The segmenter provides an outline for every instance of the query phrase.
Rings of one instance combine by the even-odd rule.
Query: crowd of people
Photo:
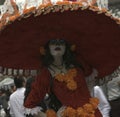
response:
[[[0,89],[0,117],[9,117],[10,116],[9,113],[9,98],[12,93],[11,90],[7,90],[3,88],[4,89]]]
[[[34,81],[36,79],[32,77],[27,79],[27,81],[21,76],[21,77],[17,78],[19,77],[14,78],[15,86],[16,86],[16,90],[12,91],[13,92],[7,90],[7,91],[3,89],[0,90],[0,117],[33,117],[32,113],[33,115],[33,111],[29,116],[29,112],[28,111],[26,112],[26,111],[23,104],[31,90],[31,85]],[[120,77],[116,77],[118,78],[115,78],[107,84],[107,88],[109,88],[108,93],[107,91],[108,97],[105,95],[101,87],[97,86],[94,86],[90,93],[92,97],[96,97],[98,98],[100,102],[99,103],[98,108],[100,111],[102,115],[102,117],[118,117],[120,113],[119,112],[120,100],[119,102],[120,97],[119,90],[120,89],[119,86]],[[40,112],[38,117],[42,117],[47,116],[42,112]],[[41,106],[40,103],[36,106]],[[46,109],[45,105],[41,107],[45,107],[43,108]],[[24,114],[26,113],[26,115]],[[34,115],[36,117],[38,116],[36,116]],[[117,88],[114,88],[115,87]],[[46,96],[47,98],[47,95]]]

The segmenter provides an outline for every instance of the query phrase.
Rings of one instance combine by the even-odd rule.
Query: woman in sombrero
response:
[[[120,64],[119,59],[118,53],[120,49],[119,42],[119,28],[111,18],[114,19],[111,15],[104,10],[100,11],[99,9],[92,6],[88,6],[84,7],[83,4],[74,2],[68,2],[63,1],[62,3],[56,0],[52,7],[50,0],[43,0],[39,4],[32,7],[30,1],[23,6],[20,12],[20,6],[15,4],[14,0],[11,0],[14,11],[12,15],[8,13],[9,9],[3,14],[1,15],[0,24],[0,30],[4,32],[1,32],[0,33],[0,65],[4,67],[10,68],[14,68],[21,69],[19,68],[28,69],[33,69],[32,67],[36,68],[34,63],[37,63],[34,58],[38,55],[36,51],[39,49],[39,45],[43,43],[40,43],[46,39],[44,38],[49,38],[49,34],[57,35],[57,37],[65,37],[68,39],[72,38],[80,41],[75,44],[81,42],[82,47],[83,51],[88,52],[83,55],[90,55],[85,57],[93,66],[97,67],[103,72],[102,77],[112,72],[115,67]],[[40,111],[38,105],[44,98],[46,94],[51,92],[50,87],[55,95],[53,96],[56,100],[56,106],[49,104],[47,108],[50,109],[56,109],[54,110],[60,114],[57,115],[64,116],[89,116],[87,115],[94,116],[99,117],[101,116],[97,109],[98,100],[90,97],[84,78],[86,76],[85,72],[85,68],[74,59],[74,54],[71,50],[69,45],[63,40],[58,40],[50,40],[45,46],[45,52],[43,48],[43,55],[41,60],[43,60],[43,66],[41,69],[39,74],[32,85],[32,90],[28,96],[25,102],[25,106],[30,114]],[[47,109],[46,113],[53,116],[53,111],[48,111]],[[120,24],[120,20],[115,19],[117,23]],[[4,31],[2,30],[8,25],[9,25]],[[91,47],[93,51],[86,51],[90,49]],[[44,15],[49,13],[51,15]],[[28,19],[22,19],[26,17]],[[59,45],[61,47],[55,47]],[[38,16],[36,18],[33,16]],[[89,47],[85,45],[90,45]],[[52,83],[52,89],[51,87]]]
[[[45,95],[51,93],[52,92],[53,97],[55,97],[53,102],[47,105],[46,115],[49,117],[59,116],[66,117],[101,117],[101,115],[97,109],[98,102],[98,98],[91,98],[85,81],[84,67],[76,61],[75,56],[73,51],[73,47],[70,46],[66,40],[62,39],[50,39],[46,44],[41,50],[42,56],[41,61],[42,59],[43,66],[40,72],[36,78],[32,85],[32,89],[30,93],[25,101],[24,105],[28,114],[34,114],[40,111],[40,110],[38,106],[40,102],[44,99]]]

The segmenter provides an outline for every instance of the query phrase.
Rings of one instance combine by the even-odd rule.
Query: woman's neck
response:
[[[63,62],[63,58],[61,57],[54,57],[54,61],[53,62],[50,66],[50,69],[49,69],[51,73],[51,74],[53,77],[57,74],[62,73],[66,73],[66,71],[65,66]]]
[[[54,57],[54,61],[53,64],[57,66],[59,66],[63,65],[63,58],[61,57]]]

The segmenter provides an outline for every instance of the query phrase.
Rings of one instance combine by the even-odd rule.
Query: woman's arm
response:
[[[36,106],[44,99],[44,98],[48,90],[50,83],[49,85],[50,80],[49,79],[50,75],[48,71],[45,69],[45,70],[43,69],[40,74],[36,77],[34,82],[32,84],[30,94],[29,92],[28,96],[25,101],[24,104],[26,112],[26,114],[30,114],[29,113],[33,114],[38,112],[39,110],[40,112],[40,108]]]

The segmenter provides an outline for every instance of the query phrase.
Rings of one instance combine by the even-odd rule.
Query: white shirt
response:
[[[99,99],[99,103],[98,108],[100,111],[103,117],[110,117],[109,114],[111,108],[109,102],[108,102],[106,97],[105,96],[105,95],[102,90],[99,86],[95,86],[95,77],[96,77],[98,73],[96,69],[93,69],[93,71],[91,75],[87,77],[86,78],[86,82],[89,90],[92,97],[97,97]]]
[[[25,110],[23,105],[24,101],[24,96],[25,88],[18,88],[14,93],[10,95],[10,102],[9,100],[10,106],[10,113],[11,117],[25,117],[24,112],[25,114]]]
[[[114,100],[120,98],[120,74],[118,77],[114,78],[110,81],[107,83],[107,86],[108,98],[109,101]]]
[[[111,117],[109,115],[111,107],[110,106],[109,101],[108,103],[107,99],[104,94],[102,90],[99,86],[95,86],[94,89],[94,93],[93,94],[95,98],[96,96],[99,100],[99,103],[98,108],[103,116],[104,117]]]

